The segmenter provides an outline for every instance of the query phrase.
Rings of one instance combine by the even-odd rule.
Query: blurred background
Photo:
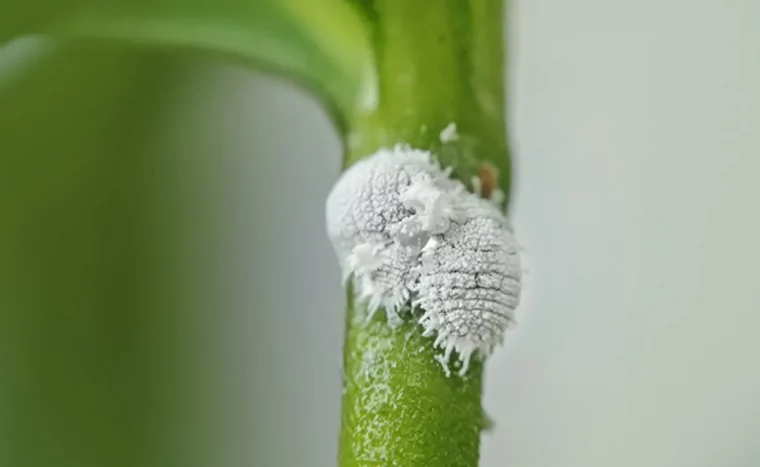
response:
[[[344,294],[337,265],[324,231],[323,202],[339,171],[342,148],[325,114],[307,95],[288,83],[196,55],[22,39],[0,51],[0,466],[335,466],[339,424]],[[760,226],[756,216],[760,173],[760,3],[754,0],[694,1],[516,0],[511,4],[509,102],[515,169],[511,215],[530,271],[518,325],[487,366],[485,404],[497,427],[483,436],[481,462],[484,467],[607,466],[751,466],[760,464],[760,339],[760,297],[757,292]]]

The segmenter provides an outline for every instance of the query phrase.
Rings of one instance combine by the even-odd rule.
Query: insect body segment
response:
[[[460,374],[464,374],[467,370],[470,358],[476,352],[486,355],[491,353],[495,345],[502,342],[504,331],[514,323],[513,312],[519,302],[521,268],[512,235],[495,220],[488,217],[474,217],[450,229],[438,238],[433,239],[422,254],[422,273],[415,288],[416,298],[415,303],[425,311],[420,321],[428,335],[437,334],[436,345],[443,347],[446,353],[456,349],[463,363]]]

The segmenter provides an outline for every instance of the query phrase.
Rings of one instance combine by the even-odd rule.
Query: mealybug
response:
[[[456,351],[462,364],[460,374],[464,374],[473,355],[485,357],[502,341],[504,332],[513,322],[513,313],[519,302],[521,285],[521,267],[515,240],[507,219],[494,203],[467,191],[462,183],[453,179],[434,161],[431,153],[400,144],[391,149],[383,149],[347,169],[334,186],[327,200],[327,229],[346,279],[353,279],[358,300],[367,302],[369,318],[380,308],[385,309],[389,324],[393,326],[401,321],[400,310],[417,305],[423,310],[419,320],[425,336],[435,336],[434,344],[445,350],[439,358],[448,374],[447,362],[452,351]]]

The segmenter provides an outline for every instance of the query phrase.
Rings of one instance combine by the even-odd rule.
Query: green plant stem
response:
[[[376,109],[355,115],[351,120],[346,141],[346,167],[379,149],[401,143],[432,150],[444,166],[454,167],[454,175],[468,183],[486,161],[498,168],[500,189],[509,194],[509,157],[505,133],[502,20],[502,0],[377,0],[366,4],[373,22],[379,80],[379,100]],[[344,358],[344,391],[339,463],[342,467],[384,465],[422,466],[477,466],[480,433],[486,424],[481,405],[483,367],[481,362],[473,363],[465,377],[447,376],[434,357],[442,351],[432,347],[433,339],[422,337],[421,327],[411,318],[394,330],[386,326],[384,313],[377,313],[371,322],[367,322],[365,309],[355,301],[349,289]],[[460,136],[456,142],[444,144],[439,139],[440,130],[455,122]]]

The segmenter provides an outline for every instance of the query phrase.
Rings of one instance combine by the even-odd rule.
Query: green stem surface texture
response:
[[[509,194],[510,166],[506,135],[504,91],[503,0],[376,0],[362,2],[372,23],[379,79],[378,101],[376,108],[357,113],[350,120],[346,143],[345,168],[380,148],[402,143],[433,151],[443,166],[452,166],[454,175],[468,184],[487,162],[498,170],[499,188]],[[387,327],[384,313],[378,313],[367,323],[365,307],[356,303],[349,288],[344,357],[344,394],[339,459],[339,466],[452,466],[473,467],[478,465],[480,434],[487,423],[481,405],[483,366],[481,361],[474,361],[464,378],[454,372],[448,378],[435,356],[443,351],[433,348],[433,338],[422,337],[422,328],[411,318],[395,329]],[[440,141],[439,133],[452,122],[457,125],[458,140],[445,144]]]

